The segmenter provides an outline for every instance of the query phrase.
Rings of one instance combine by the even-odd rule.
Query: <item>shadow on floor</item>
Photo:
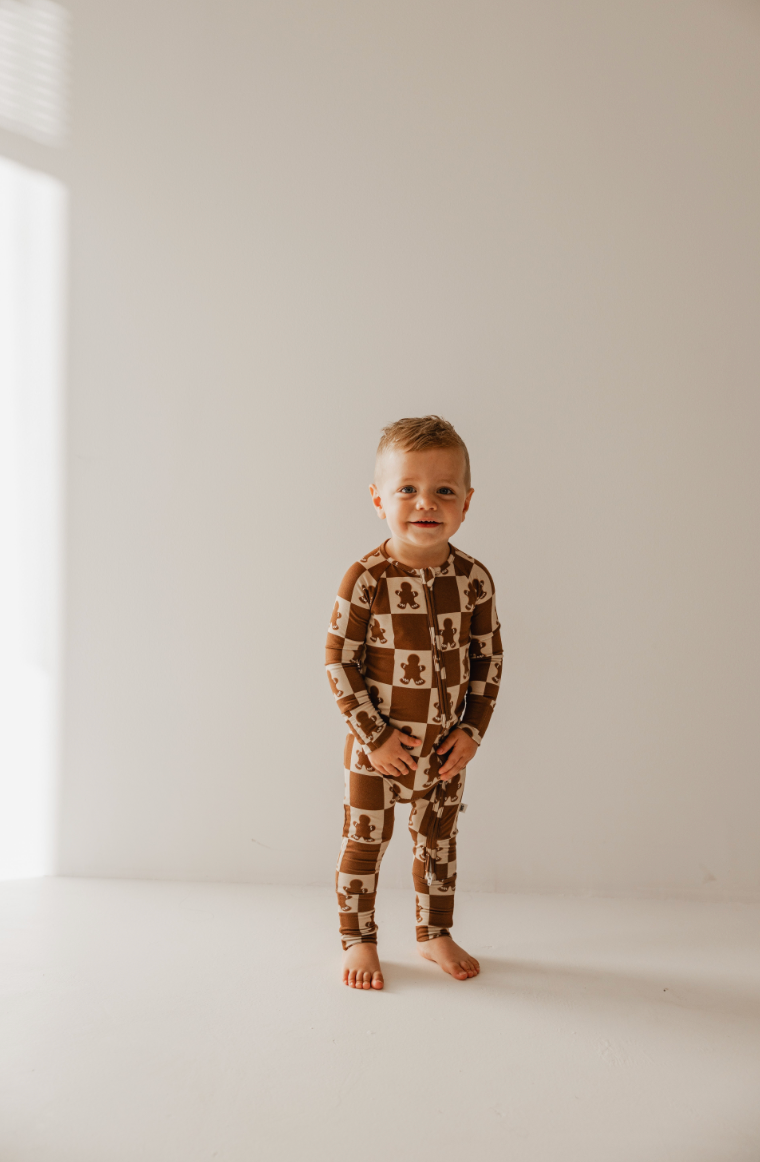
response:
[[[588,1006],[654,1004],[719,1016],[760,1022],[760,980],[756,986],[740,981],[680,977],[663,969],[662,973],[643,972],[639,974],[587,966],[553,964],[544,962],[480,956],[481,975],[466,981],[458,981],[441,972],[435,965],[420,959],[419,963],[395,961],[383,958],[385,993],[406,992],[411,989],[465,987],[517,1000],[533,1000],[542,1004],[583,1005]]]
[[[678,976],[663,969],[662,973],[643,972],[639,974],[608,968],[601,968],[492,957],[480,957],[481,974],[478,980],[489,989],[525,999],[531,998],[545,1002],[552,1000],[575,1003],[654,1003],[719,1015],[760,1021],[760,982],[756,985],[728,979],[705,979]]]

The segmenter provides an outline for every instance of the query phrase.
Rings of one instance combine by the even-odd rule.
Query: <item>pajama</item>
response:
[[[502,662],[500,629],[495,606],[493,579],[482,564],[453,547],[441,567],[414,570],[391,559],[382,545],[351,567],[344,578],[334,607],[327,641],[326,662],[331,689],[350,729],[344,752],[345,787],[343,835],[336,876],[343,948],[362,942],[376,943],[374,904],[380,863],[391,837],[396,803],[410,804],[409,824],[414,850],[413,877],[417,898],[417,940],[428,940],[447,934],[452,921],[456,873],[456,834],[466,772],[443,783],[437,773],[446,760],[434,751],[457,725],[480,744],[489,722],[498,692]],[[373,770],[369,755],[391,735],[394,728],[422,739],[421,745],[409,750],[418,767],[402,777],[386,778]]]

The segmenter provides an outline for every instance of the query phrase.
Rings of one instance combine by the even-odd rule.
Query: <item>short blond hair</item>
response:
[[[450,422],[437,415],[428,415],[421,417],[409,417],[400,419],[384,427],[376,452],[376,463],[385,452],[393,448],[397,448],[403,451],[419,451],[436,448],[459,448],[463,454],[465,471],[465,486],[469,490],[471,483],[471,473],[469,455],[465,444]]]

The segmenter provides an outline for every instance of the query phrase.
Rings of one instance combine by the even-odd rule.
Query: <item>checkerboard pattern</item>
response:
[[[353,565],[343,579],[332,615],[327,641],[326,662],[331,689],[350,729],[345,751],[345,822],[337,875],[337,886],[344,948],[355,942],[375,942],[374,901],[380,862],[392,834],[395,803],[411,803],[410,829],[415,847],[413,877],[417,891],[418,939],[430,939],[445,933],[451,921],[456,874],[455,837],[465,773],[443,784],[437,776],[441,762],[434,749],[457,724],[480,745],[498,695],[502,663],[502,649],[491,574],[480,563],[453,547],[446,562],[437,568],[416,570],[395,562],[382,545]],[[409,750],[418,762],[416,770],[396,779],[386,779],[373,770],[370,755],[396,728],[422,739],[422,745]]]
[[[359,942],[376,942],[375,905],[380,865],[393,833],[395,806],[402,803],[410,807],[409,828],[414,851],[412,873],[416,896],[416,940],[423,941],[449,934],[453,916],[456,881],[456,833],[465,780],[464,770],[446,782],[435,780],[424,795],[416,795],[406,780],[385,778],[368,768],[367,751],[351,734],[346,743],[346,787],[343,835],[336,875],[336,885],[343,949]],[[434,874],[425,878],[432,867]]]

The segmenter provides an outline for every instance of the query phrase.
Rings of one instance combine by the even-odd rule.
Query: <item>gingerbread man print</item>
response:
[[[359,595],[359,599],[362,603],[367,605],[371,605],[371,596],[368,587],[365,585],[363,585],[360,590]]]
[[[502,662],[497,661],[494,669],[493,683],[499,685],[502,669]]]
[[[393,805],[395,805],[401,801],[401,790],[398,784],[394,783],[389,783],[389,789]]]
[[[374,619],[371,624],[369,631],[372,643],[379,642],[382,644],[387,644],[385,632],[377,619]]]
[[[332,692],[335,697],[338,698],[342,697],[342,692],[336,683],[332,675],[329,670],[327,672],[329,684]]]
[[[358,749],[356,757],[356,769],[361,772],[376,773],[367,754],[363,749]]]
[[[377,733],[378,725],[377,720],[364,711],[359,711],[356,716],[357,724],[362,732],[371,738]]]
[[[469,584],[465,592],[468,599],[467,608],[468,610],[472,608],[476,602],[485,596],[485,589],[483,583],[478,579],[472,579]]]
[[[342,616],[340,611],[338,602],[336,601],[332,612],[330,628],[335,633],[339,632],[339,627],[338,623]]]
[[[406,663],[400,663],[405,675],[400,681],[402,684],[406,685],[412,682],[417,685],[424,685],[424,680],[422,674],[426,667],[420,664],[420,660],[419,656],[412,653]]]
[[[372,838],[372,834],[376,829],[375,825],[371,823],[369,815],[361,814],[358,819],[354,821],[355,839],[371,842]]]
[[[368,890],[359,879],[352,879],[345,891],[345,897],[350,900],[354,896],[368,894]]]
[[[435,783],[437,779],[437,770],[439,769],[431,764],[425,774],[425,780],[423,785],[427,787]]]
[[[410,582],[404,580],[399,589],[395,591],[399,599],[399,609],[406,609],[408,605],[413,609],[417,609],[421,606],[414,600],[417,596],[417,591],[413,589]]]
[[[456,645],[456,632],[452,618],[445,618],[443,623],[442,636],[443,649],[451,648]]]
[[[455,802],[459,793],[460,774],[458,773],[444,784],[445,789],[444,794],[444,802]]]

